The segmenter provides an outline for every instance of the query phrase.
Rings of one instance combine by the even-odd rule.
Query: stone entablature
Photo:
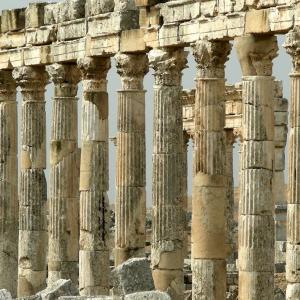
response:
[[[156,1],[144,0],[136,0],[136,6],[132,0],[127,2],[110,0],[104,2],[93,0],[84,1],[80,0],[66,0],[55,4],[39,3],[33,3],[26,8],[3,11],[1,18],[0,55],[0,69],[10,69],[14,67],[49,64],[57,62],[69,62],[85,56],[111,56],[119,52],[146,52],[151,48],[160,47],[187,46],[195,42],[199,39],[218,40],[229,39],[249,33],[258,34],[267,34],[286,33],[295,26],[300,25],[300,4],[296,1],[274,0],[266,1],[226,0],[218,1],[214,0],[204,1],[179,0],[155,4]]]

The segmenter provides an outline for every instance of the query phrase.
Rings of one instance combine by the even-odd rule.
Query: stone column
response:
[[[194,153],[193,169],[194,174],[192,200],[192,270],[193,278],[192,295],[193,299],[226,299],[226,259],[227,255],[226,244],[226,192],[227,188],[225,144],[225,135],[224,131],[225,121],[225,93],[224,66],[231,48],[229,42],[217,42],[199,41],[194,45],[193,50],[198,69],[196,81],[195,112]]]
[[[274,139],[275,153],[273,187],[273,197],[275,204],[275,237],[276,235],[275,244],[275,272],[283,272],[286,259],[286,229],[287,207],[287,197],[284,172],[285,170],[285,149],[287,142],[288,109],[288,100],[283,98],[283,89],[281,81],[275,81],[275,89],[274,108],[275,126]]]
[[[52,110],[51,136],[50,153],[50,171],[49,182],[50,186],[49,207],[49,242],[48,265],[48,285],[60,279],[71,279],[75,285],[78,281],[78,263],[79,241],[79,152],[77,146],[77,84],[80,78],[80,72],[75,65],[69,65],[55,64],[47,67],[47,70],[54,84],[54,94]]]
[[[183,142],[182,163],[182,177],[181,181],[182,187],[182,199],[184,218],[184,250],[183,257],[184,259],[188,257],[189,252],[190,248],[189,236],[190,236],[189,230],[188,209],[188,149],[190,137],[190,136],[184,129],[183,134]]]
[[[149,55],[150,65],[155,70],[154,99],[153,144],[153,192],[153,213],[152,244],[151,261],[155,286],[157,290],[166,291],[171,295],[172,299],[183,299],[183,270],[184,236],[185,225],[184,218],[182,187],[181,183],[182,177],[182,165],[183,139],[182,129],[181,80],[182,70],[186,67],[187,59],[187,53],[181,49],[171,50],[156,50],[150,51]]]
[[[243,110],[242,125],[243,131],[241,185],[241,189],[239,209],[239,300],[260,299],[274,299],[274,294],[274,203],[272,195],[272,182],[274,166],[274,81],[272,75],[272,60],[276,57],[278,48],[276,37],[272,36],[256,36],[248,35],[236,39],[235,43],[243,74]]]
[[[46,135],[46,120],[44,95],[48,77],[44,67],[21,67],[13,70],[13,76],[21,88],[22,99],[21,144],[21,155],[19,197],[19,242],[18,265],[18,297],[23,297],[32,295],[45,287],[46,281],[46,267],[47,237],[46,214],[47,189],[44,171],[46,167],[46,147],[45,143]]]
[[[145,75],[148,71],[148,60],[145,54],[134,55],[132,54],[116,54],[117,72],[121,76],[122,90],[118,92],[118,122],[117,145],[116,180],[116,191],[115,218],[116,222],[115,241],[115,265],[118,265],[132,257],[141,257],[145,255],[145,228],[146,206],[145,187],[146,183],[145,152],[145,91],[143,88],[143,80]]]
[[[296,28],[287,35],[285,45],[287,52],[291,55],[293,62],[293,69],[290,76],[291,80],[290,118],[288,154],[289,159],[288,176],[288,190],[287,219],[287,242],[286,265],[286,277],[288,285],[287,284],[286,299],[289,300],[295,300],[300,298],[300,32],[299,28]]]
[[[79,286],[80,294],[84,296],[91,296],[109,293],[109,281],[110,269],[109,260],[108,237],[109,223],[108,219],[109,205],[107,195],[107,190],[109,189],[108,172],[108,111],[107,74],[110,68],[110,58],[85,58],[79,60],[78,64],[82,74],[83,84],[83,88],[81,134],[82,145],[80,175],[80,243],[79,266]]]
[[[18,168],[17,153],[17,115],[16,92],[16,85],[11,71],[1,71],[0,74],[0,160],[1,158],[0,167],[0,268],[2,271],[0,274],[0,289],[8,289],[15,298],[16,296],[17,287],[18,259],[18,229],[18,199],[17,195],[18,185],[18,176],[17,172]]]
[[[235,226],[234,213],[235,204],[234,201],[234,193],[233,170],[233,146],[235,139],[234,133],[232,129],[225,130],[226,137],[225,141],[226,153],[226,175],[227,179],[226,192],[226,218],[227,228],[226,235],[227,257],[227,264],[235,264],[236,257],[235,255],[237,251],[236,243],[234,233]]]

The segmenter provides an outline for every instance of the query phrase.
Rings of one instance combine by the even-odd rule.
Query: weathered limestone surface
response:
[[[288,131],[287,127],[288,123],[288,101],[283,98],[282,90],[283,92],[282,82],[276,81],[275,84],[274,113],[275,120],[274,125],[274,135],[275,157],[274,163],[273,186],[273,197],[275,204],[275,232],[276,236],[275,245],[275,264],[285,264],[286,260],[285,254],[286,244],[286,233],[287,205],[285,179],[284,170],[285,172],[285,149],[287,141],[287,135]]]
[[[225,137],[226,159],[226,175],[227,179],[226,190],[226,222],[227,226],[226,235],[226,239],[227,263],[231,264],[235,264],[237,248],[236,242],[234,236],[235,225],[234,216],[234,196],[233,173],[233,145],[235,141],[235,136],[233,130],[227,129],[225,132]]]
[[[46,68],[54,84],[54,94],[52,110],[51,136],[50,153],[50,172],[49,219],[48,280],[49,285],[60,279],[70,279],[76,284],[78,280],[78,263],[79,241],[79,152],[77,146],[77,84],[80,78],[79,70],[73,65],[65,65],[55,64]]]
[[[112,55],[122,51],[128,52],[145,51],[149,48],[183,46],[195,42],[200,39],[216,40],[231,39],[248,33],[259,34],[285,33],[295,26],[300,25],[300,6],[297,1],[287,0],[248,1],[244,0],[237,1],[225,0],[219,1],[213,0],[205,1],[177,0],[171,1],[139,0],[134,1],[92,0],[66,0],[56,3],[36,3],[22,9],[6,10],[2,12],[1,25],[0,48],[4,50],[0,52],[0,69],[7,69],[10,62],[13,67],[25,65],[24,54],[33,51],[41,53],[33,56],[35,61],[28,64],[49,64],[55,62],[75,61],[79,57],[94,55]],[[47,55],[42,54],[44,47],[52,43],[54,47],[48,47]],[[35,49],[31,49],[31,45],[36,45]]]
[[[0,300],[11,300],[13,299],[10,292],[9,291],[5,289],[1,289],[0,292]]]
[[[78,65],[82,74],[83,91],[81,133],[82,147],[80,173],[80,227],[79,284],[80,294],[84,296],[105,295],[109,294],[109,277],[110,273],[109,264],[108,233],[109,225],[107,215],[109,205],[107,196],[108,184],[108,103],[107,82],[106,77],[110,67],[110,58],[85,58],[78,61]]]
[[[192,204],[193,208],[192,215],[192,245],[193,299],[225,299],[226,293],[226,260],[227,254],[225,241],[226,237],[226,222],[225,218],[226,212],[226,192],[227,184],[225,155],[225,135],[224,131],[225,121],[225,92],[224,65],[230,50],[230,44],[226,42],[216,42],[200,41],[194,45],[193,51],[197,66],[195,106],[195,131],[194,138],[193,185]]]
[[[46,130],[45,105],[44,98],[45,86],[47,83],[48,77],[44,67],[21,67],[13,70],[13,76],[17,83],[21,87],[22,99],[21,143],[20,185],[19,190],[19,239],[18,262],[18,297],[33,295],[44,287],[46,283],[46,263],[47,241],[46,209],[47,191],[46,181],[44,171],[46,167],[46,146],[45,141]]]
[[[185,227],[183,202],[182,179],[182,160],[183,152],[182,127],[181,86],[181,72],[185,68],[187,61],[186,59],[187,53],[180,49],[172,51],[156,50],[151,51],[149,55],[150,65],[155,70],[154,99],[153,146],[153,173],[152,177],[153,183],[153,218],[151,260],[154,281],[156,290],[167,291],[170,295],[172,299],[183,299],[183,275],[184,233]]]
[[[146,54],[137,55],[119,54],[116,56],[117,66],[117,70],[121,78],[122,86],[122,90],[118,92],[118,121],[117,146],[116,181],[116,205],[115,216],[116,220],[115,243],[115,248],[114,253],[116,266],[132,257],[141,257],[145,255],[145,235],[146,197],[145,193],[146,177],[146,167],[145,162],[146,158],[145,139],[145,92],[143,88],[143,80],[144,76],[148,71],[148,60]]]
[[[57,281],[52,283],[45,289],[37,294],[36,296],[41,298],[41,300],[56,300],[61,296],[69,296],[78,295],[78,290],[71,280],[60,279]]]
[[[291,300],[299,299],[300,295],[300,273],[299,268],[300,246],[299,247],[300,239],[300,222],[299,218],[300,208],[300,192],[299,188],[300,180],[300,160],[299,156],[300,142],[300,58],[299,54],[300,46],[300,32],[298,28],[288,34],[285,44],[287,51],[291,55],[293,62],[293,70],[291,76],[290,122],[289,143],[289,148],[288,186],[289,192],[287,210],[287,242],[286,265],[286,277],[288,285],[287,288],[286,299]]]
[[[145,258],[132,258],[118,265],[112,272],[113,290],[113,295],[124,297],[125,295],[139,292],[150,291],[154,290],[154,284],[151,272],[150,266],[150,262]]]
[[[161,292],[157,291],[152,291],[148,292],[142,292],[130,294],[125,296],[125,300],[171,300],[170,296],[166,293]]]
[[[17,195],[18,187],[18,179],[17,172],[18,168],[17,153],[17,115],[16,92],[16,84],[12,77],[12,71],[0,71],[0,155],[1,159],[0,168],[0,269],[5,271],[0,272],[0,288],[9,290],[16,297],[17,285],[18,255],[18,245],[16,242],[18,239],[18,199]]]
[[[241,176],[241,192],[239,210],[239,299],[272,299],[274,295],[274,218],[274,204],[272,194],[272,182],[274,167],[274,83],[272,75],[272,60],[276,57],[278,48],[275,37],[258,37],[249,35],[237,39],[235,44],[243,73],[243,113],[242,122],[243,134]]]
[[[182,176],[181,180],[182,196],[183,211],[184,217],[183,215],[184,229],[184,254],[183,252],[184,258],[188,257],[190,248],[189,241],[189,235],[190,231],[188,219],[188,149],[190,137],[188,133],[184,130],[183,131],[183,137],[182,164]]]

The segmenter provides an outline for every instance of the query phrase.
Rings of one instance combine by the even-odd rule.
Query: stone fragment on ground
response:
[[[79,295],[78,290],[72,282],[71,280],[60,279],[53,284],[49,286],[44,290],[38,293],[37,296],[41,296],[41,300],[56,300],[61,296],[74,296]]]
[[[0,292],[0,300],[12,300],[12,297],[9,291],[5,289],[1,289]]]
[[[141,292],[130,294],[125,296],[125,300],[171,300],[171,298],[167,293],[156,291],[148,291],[146,292]]]
[[[59,297],[58,300],[120,300],[120,298],[119,297],[107,296],[61,296],[63,297]]]
[[[150,291],[154,290],[154,284],[150,267],[150,262],[145,258],[132,258],[123,263],[115,268],[112,273],[113,286],[114,286],[113,290],[113,294],[122,296],[133,293],[146,291]]]

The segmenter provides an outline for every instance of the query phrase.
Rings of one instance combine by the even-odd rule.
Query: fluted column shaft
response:
[[[152,50],[149,54],[150,65],[155,70],[154,101],[153,142],[153,173],[152,177],[153,185],[153,219],[151,261],[154,281],[156,289],[164,291],[168,291],[173,299],[183,299],[183,265],[184,243],[184,231],[185,227],[183,205],[183,197],[181,181],[182,179],[182,156],[183,150],[182,129],[182,107],[180,98],[182,89],[181,84],[181,73],[186,64],[186,53],[181,49],[176,50]]]
[[[21,154],[19,198],[19,242],[18,265],[18,297],[23,297],[32,295],[45,287],[46,281],[46,264],[47,242],[46,213],[47,189],[44,171],[46,167],[45,129],[46,123],[44,93],[48,78],[47,74],[43,67],[21,67],[13,71],[13,75],[21,89],[22,97],[21,145]]]
[[[226,217],[227,229],[226,236],[227,258],[227,264],[235,264],[236,255],[237,249],[234,233],[235,224],[234,215],[234,210],[235,206],[234,199],[234,193],[233,170],[233,144],[235,140],[235,136],[234,135],[233,130],[226,130],[226,138],[225,142],[226,148],[226,175],[227,179],[226,200]]]
[[[290,114],[288,146],[288,193],[287,216],[287,242],[286,265],[286,275],[287,283],[286,300],[295,300],[300,298],[300,57],[299,53],[300,47],[300,32],[299,28],[296,28],[287,35],[285,45],[287,52],[291,55],[293,62],[293,69],[290,76],[291,84]]]
[[[192,299],[225,299],[226,293],[226,258],[227,254],[225,241],[226,237],[226,190],[227,186],[225,154],[225,135],[224,131],[225,121],[225,91],[224,66],[230,51],[230,44],[226,42],[214,42],[200,41],[195,44],[193,49],[198,71],[196,81],[195,112],[194,153],[193,170],[194,168],[192,203],[192,270],[193,276]]]
[[[182,196],[183,201],[182,201],[184,217],[184,254],[183,252],[184,258],[188,257],[188,255],[190,250],[189,235],[190,237],[189,230],[188,209],[188,149],[190,136],[188,135],[186,131],[183,131],[183,139],[182,166],[182,177],[181,181],[182,189]]]
[[[17,172],[18,168],[17,155],[17,114],[16,91],[16,85],[11,71],[0,71],[0,156],[1,160],[0,165],[0,193],[1,197],[0,206],[0,269],[5,271],[0,273],[0,289],[6,289],[10,291],[14,297],[16,297],[17,285],[18,261],[18,243],[15,242],[18,240],[18,199],[17,195],[18,185],[18,177]]]
[[[110,271],[109,259],[108,238],[109,223],[108,218],[109,206],[107,192],[109,187],[108,158],[108,111],[107,74],[110,68],[110,58],[85,58],[78,60],[78,65],[81,71],[83,82],[82,117],[82,125],[81,134],[82,144],[80,174],[80,242],[79,265],[79,286],[80,294],[86,296],[91,296],[103,294],[108,294],[110,285],[109,281]]]
[[[242,85],[243,103],[242,129],[243,141],[241,180],[241,190],[239,210],[239,299],[243,300],[258,299],[274,299],[274,240],[275,236],[274,229],[274,203],[272,193],[272,184],[274,165],[274,81],[272,75],[272,60],[276,57],[278,48],[276,37],[265,37],[245,36],[237,39],[236,46],[244,77]]]
[[[80,76],[79,71],[75,65],[65,65],[55,64],[46,68],[54,84],[54,94],[52,110],[50,157],[50,171],[49,182],[50,186],[49,207],[49,242],[48,265],[48,285],[60,279],[71,279],[76,285],[78,281],[78,266],[79,238],[79,151],[77,147],[77,86]]]
[[[276,94],[274,100],[274,108],[275,126],[274,135],[275,157],[274,165],[273,184],[273,197],[275,204],[275,264],[282,264],[286,262],[286,251],[284,251],[286,243],[286,228],[287,210],[287,206],[285,176],[285,150],[287,144],[288,122],[288,100],[283,97],[283,89],[281,81],[275,81],[275,88]]]
[[[145,153],[145,92],[143,88],[143,80],[144,76],[148,71],[148,60],[145,54],[136,55],[124,54],[118,54],[116,58],[118,74],[121,76],[122,88],[118,93],[118,116],[117,151],[116,174],[116,211],[115,252],[115,264],[116,266],[132,257],[139,257],[145,255],[145,224],[146,210],[145,187],[146,182]]]

